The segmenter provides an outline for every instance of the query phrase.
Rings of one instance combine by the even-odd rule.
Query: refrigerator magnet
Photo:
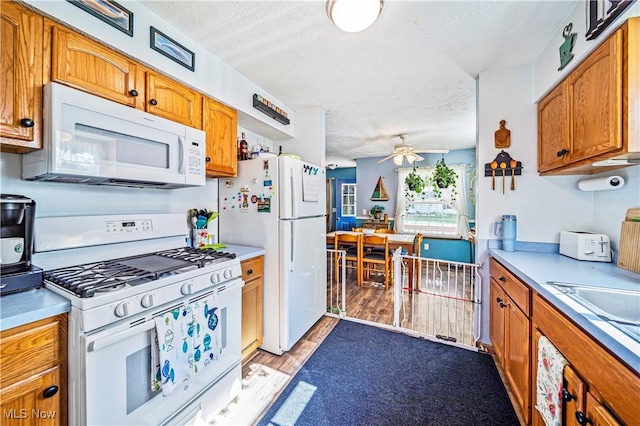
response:
[[[271,202],[270,198],[263,198],[259,201],[258,202],[257,207],[257,211],[261,213],[270,213],[271,209]]]

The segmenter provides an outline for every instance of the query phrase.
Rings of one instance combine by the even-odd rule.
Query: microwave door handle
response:
[[[105,348],[125,339],[135,335],[155,328],[155,320],[149,320],[139,325],[134,327],[115,334],[93,341],[89,348],[89,351],[97,351]]]
[[[179,143],[178,144],[179,151],[178,153],[179,159],[179,163],[178,170],[180,174],[184,174],[184,164],[185,166],[184,157],[184,150],[185,138],[179,135],[178,139]]]

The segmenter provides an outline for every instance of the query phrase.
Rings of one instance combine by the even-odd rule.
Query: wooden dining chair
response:
[[[352,232],[364,232],[364,228],[360,227],[361,228],[352,228]]]
[[[379,229],[375,229],[374,233],[379,234],[396,234],[396,231],[392,229],[384,228],[377,228]]]
[[[362,285],[362,271],[361,267],[362,257],[362,234],[356,234],[338,233],[336,235],[335,244],[336,250],[345,250],[345,263],[347,269],[353,269],[356,271],[357,279],[357,284],[358,286]],[[338,258],[338,254],[336,251],[335,256],[335,271],[337,277],[339,272]]]
[[[363,276],[368,278],[371,272],[384,272],[384,278],[385,290],[387,290],[393,278],[392,274],[393,270],[392,259],[392,255],[389,250],[388,238],[385,235],[364,235],[362,238],[362,266]]]

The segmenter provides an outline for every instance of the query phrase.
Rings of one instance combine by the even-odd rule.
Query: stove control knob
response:
[[[124,317],[129,315],[129,310],[130,302],[126,301],[122,302],[117,305],[114,312],[117,317]]]
[[[154,306],[154,294],[145,294],[142,298],[140,302],[142,307],[147,308]]]
[[[181,286],[181,293],[184,295],[189,295],[193,293],[193,284],[190,282],[186,283]]]
[[[230,269],[226,269],[223,271],[223,275],[226,280],[227,278],[227,280],[232,278],[232,270]]]
[[[218,284],[221,282],[221,278],[219,273],[213,273],[210,279],[213,284]]]

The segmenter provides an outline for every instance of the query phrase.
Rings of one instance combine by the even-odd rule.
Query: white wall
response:
[[[534,93],[533,97],[536,101],[540,99],[579,64],[579,62],[599,45],[629,17],[634,16],[640,16],[640,3],[637,2],[628,8],[594,40],[586,40],[586,9],[587,1],[581,1],[577,5],[565,20],[563,26],[556,32],[535,62],[535,74]],[[575,56],[562,71],[558,71],[560,64],[559,47],[565,41],[562,33],[564,26],[572,22],[572,33],[578,34],[572,52]]]
[[[303,161],[320,166],[326,167],[326,110],[321,107],[311,107],[302,109],[296,111],[297,128],[295,137],[293,139],[274,142],[274,151],[278,152],[281,145],[283,153],[293,153],[301,156]]]
[[[270,137],[287,138],[295,136],[295,112],[272,94],[263,89],[210,53],[138,2],[128,1],[122,4],[134,14],[133,38],[92,16],[67,1],[47,1],[27,0],[25,1],[44,13],[100,40],[150,66],[166,73],[227,105],[240,111],[239,120],[249,117],[242,125],[249,128],[256,127],[257,131]],[[195,53],[195,73],[150,48],[149,26],[153,26]],[[254,92],[260,94],[286,110],[291,123],[285,126],[254,108],[252,102]]]

